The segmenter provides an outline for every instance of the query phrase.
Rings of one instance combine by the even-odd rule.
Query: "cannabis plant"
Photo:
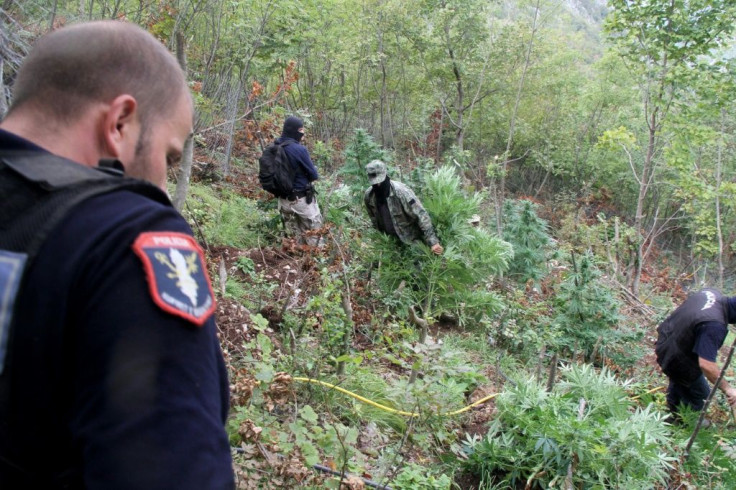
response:
[[[386,162],[389,160],[389,154],[375,142],[370,134],[365,129],[356,129],[354,136],[348,145],[345,151],[345,163],[339,172],[347,186],[348,186],[356,204],[362,205],[364,192],[369,185],[368,179],[365,170],[365,166],[371,161],[377,159]]]
[[[468,455],[466,467],[486,481],[493,481],[496,488],[520,488],[639,489],[659,488],[664,485],[675,458],[667,453],[674,443],[670,438],[668,426],[663,423],[662,414],[650,405],[644,408],[637,407],[627,398],[626,382],[619,382],[606,368],[598,372],[590,365],[572,365],[562,369],[562,381],[550,392],[533,379],[520,380],[496,399],[497,416],[485,437],[467,440],[465,447]]]
[[[319,326],[314,330],[318,340],[317,345],[322,358],[336,364],[338,358],[349,355],[353,324],[346,314],[344,305],[345,297],[343,277],[325,268],[321,270],[321,282],[319,292],[312,295],[307,303],[306,310],[311,321]]]
[[[519,288],[505,291],[504,300],[505,306],[501,314],[490,322],[488,332],[489,340],[492,344],[504,349],[518,358],[524,360],[537,359],[542,351],[559,344],[560,332],[556,324],[550,320],[549,314],[551,309],[549,301],[526,293],[524,289]]]
[[[571,267],[561,283],[554,300],[557,313],[555,321],[562,333],[562,341],[569,351],[581,350],[588,361],[595,356],[595,351],[615,344],[623,335],[616,329],[621,318],[618,311],[618,301],[611,289],[601,282],[601,274],[595,264],[592,254],[587,253],[579,257],[574,252],[571,256]]]
[[[445,250],[441,256],[434,255],[427,246],[417,242],[410,246],[401,246],[397,241],[378,233],[372,234],[373,256],[379,265],[379,284],[386,295],[395,297],[401,295],[408,301],[407,305],[418,304],[423,306],[425,318],[436,317],[441,313],[452,313],[462,322],[470,318],[478,319],[483,315],[492,316],[501,307],[501,300],[490,288],[491,280],[505,271],[512,256],[512,250],[508,243],[492,235],[487,229],[474,227],[467,221],[480,210],[481,194],[468,195],[462,191],[460,179],[452,167],[442,167],[426,177],[426,188],[415,190],[430,215],[436,232]]]
[[[508,275],[522,283],[532,280],[536,283],[546,274],[546,250],[551,241],[548,231],[548,223],[537,216],[535,204],[527,200],[512,201],[507,199],[504,204],[504,226],[503,231],[504,239],[510,243],[514,250],[514,256],[510,264]]]

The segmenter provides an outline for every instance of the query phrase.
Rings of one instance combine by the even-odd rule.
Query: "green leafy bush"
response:
[[[557,313],[555,321],[562,332],[562,341],[570,351],[582,350],[587,360],[592,358],[596,349],[601,349],[605,346],[614,345],[621,339],[622,333],[615,329],[621,319],[618,310],[618,301],[612,290],[600,281],[601,274],[595,265],[592,254],[587,253],[577,258],[572,254],[572,267],[561,282],[554,301]]]
[[[318,346],[324,357],[334,362],[337,357],[343,354],[349,340],[349,336],[352,330],[352,324],[347,317],[342,304],[344,291],[344,282],[337,273],[331,272],[326,268],[321,271],[321,287],[318,293],[311,296],[306,307],[307,313],[318,319],[319,328],[317,332],[319,337]]]
[[[514,252],[514,256],[510,263],[508,275],[520,282],[525,283],[530,280],[537,282],[546,274],[546,249],[552,241],[548,233],[548,223],[537,216],[535,203],[525,200],[515,201],[507,200],[504,204],[504,239],[512,245]]]
[[[728,490],[733,488],[733,483],[736,479],[736,445],[734,441],[736,437],[733,427],[729,424],[725,427],[719,426],[718,430],[701,430],[690,452],[690,456],[683,466],[682,471],[691,476],[692,482],[691,488],[706,488],[714,490]],[[681,446],[685,446],[691,433],[692,428],[698,414],[696,413],[689,417],[690,422],[685,424],[681,437]]]
[[[529,295],[522,290],[516,289],[507,292],[504,299],[505,308],[499,317],[495,318],[490,324],[488,334],[492,343],[523,359],[536,358],[543,348],[558,346],[561,334],[559,327],[550,319],[551,306],[549,302]]]
[[[465,446],[468,456],[466,468],[486,481],[493,481],[496,488],[515,488],[519,485],[529,488],[561,488],[565,485],[583,489],[647,489],[665,485],[674,460],[667,452],[673,444],[661,413],[650,405],[643,409],[632,405],[625,390],[627,383],[618,382],[610,372],[604,369],[598,372],[590,365],[574,366],[562,368],[562,381],[550,393],[533,379],[521,380],[496,399],[497,417],[492,423],[486,436],[469,440]]]
[[[387,162],[389,158],[388,153],[375,142],[370,134],[365,130],[360,128],[355,130],[354,137],[348,145],[345,151],[345,163],[339,172],[350,189],[355,202],[362,205],[364,192],[369,185],[368,179],[365,170],[365,166],[371,161],[377,159]]]
[[[442,167],[426,177],[426,189],[415,189],[432,219],[435,230],[445,250],[441,256],[434,255],[425,244],[416,242],[411,246],[402,246],[392,239],[377,232],[372,234],[373,255],[380,265],[379,282],[383,291],[390,295],[403,294],[408,297],[408,304],[422,304],[425,308],[425,316],[434,317],[443,312],[455,314],[461,323],[471,319],[478,321],[485,315],[489,316],[498,311],[502,304],[500,297],[490,289],[490,281],[504,272],[513,254],[510,245],[483,228],[476,228],[467,222],[479,209],[482,197],[478,192],[468,196],[462,189],[460,179],[452,167]],[[403,281],[406,287],[398,288]]]
[[[435,476],[424,467],[414,464],[409,464],[404,467],[391,484],[391,487],[400,490],[449,490],[452,483],[451,479],[448,475],[442,474]]]
[[[227,246],[241,248],[249,248],[257,245],[260,225],[267,217],[262,211],[258,210],[256,202],[233,193],[223,191],[221,195],[216,194],[212,187],[194,184],[190,187],[190,193],[182,213],[190,222],[196,234],[202,235],[208,245],[213,246]]]
[[[339,468],[345,467],[350,471],[360,471],[364,465],[364,458],[357,448],[358,431],[326,416],[321,416],[308,404],[299,407],[297,411],[285,406],[287,415],[279,417],[270,414],[260,406],[261,401],[259,396],[252,405],[236,407],[228,422],[231,443],[242,448],[253,457],[259,454],[255,448],[255,441],[276,450],[287,462],[291,457],[291,464],[297,462],[309,467],[328,459],[334,461]],[[301,482],[288,482],[284,488],[297,488]],[[254,471],[248,477],[254,481],[263,476]],[[247,470],[248,466],[243,464],[242,469]]]
[[[319,197],[319,204],[323,212],[326,221],[332,223],[339,225],[347,224],[354,226],[361,221],[362,213],[362,201],[359,207],[355,200],[355,194],[347,185],[343,184],[335,186],[330,186],[328,182],[320,187],[330,187],[329,192],[323,192]]]

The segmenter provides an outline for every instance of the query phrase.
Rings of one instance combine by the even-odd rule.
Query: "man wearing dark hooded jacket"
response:
[[[279,144],[286,143],[283,147],[291,165],[295,170],[292,195],[279,199],[279,209],[287,234],[296,237],[299,242],[315,246],[319,244],[319,236],[308,236],[305,232],[323,227],[323,219],[316,198],[312,183],[320,178],[316,168],[311,160],[308,150],[300,142],[304,135],[304,123],[299,117],[289,116],[284,122],[282,134],[274,143]]]
[[[727,334],[727,324],[736,322],[736,297],[726,297],[720,291],[713,289],[704,289],[692,295],[660,324],[655,349],[657,361],[670,380],[667,392],[667,405],[673,416],[674,421],[679,421],[678,412],[681,405],[685,405],[696,411],[702,410],[710,389],[708,382],[715,383],[721,371],[715,362],[718,350],[723,344]],[[723,391],[732,407],[736,406],[736,390],[723,378],[718,387]]]

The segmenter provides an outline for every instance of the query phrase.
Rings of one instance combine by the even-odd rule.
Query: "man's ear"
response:
[[[122,158],[131,151],[130,145],[136,146],[138,139],[140,130],[139,119],[139,112],[137,109],[137,101],[133,96],[126,94],[118,96],[110,102],[106,110],[102,121],[103,127],[103,143],[105,153],[109,156],[118,159]]]

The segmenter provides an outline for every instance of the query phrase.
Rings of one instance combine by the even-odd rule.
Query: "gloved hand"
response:
[[[306,193],[306,202],[307,204],[311,204],[314,200],[317,193],[317,192],[313,185],[311,185],[307,188]]]

